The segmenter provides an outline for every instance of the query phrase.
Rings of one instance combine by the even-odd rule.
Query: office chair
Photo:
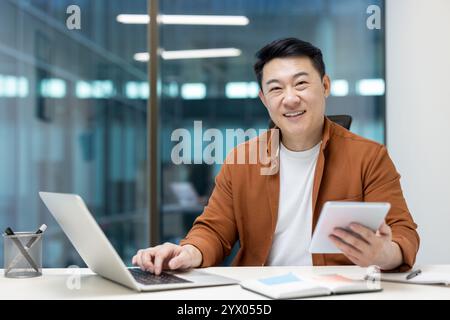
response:
[[[352,121],[352,117],[349,115],[330,115],[326,117],[336,123],[342,126],[348,130],[350,130],[350,128]]]

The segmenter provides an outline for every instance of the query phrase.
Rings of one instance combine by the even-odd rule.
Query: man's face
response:
[[[270,61],[264,66],[262,80],[262,92],[260,92],[260,97],[267,109],[271,118],[280,129],[283,135],[294,137],[307,138],[318,132],[322,127],[325,110],[325,99],[329,95],[330,81],[326,74],[322,80],[319,73],[315,68],[308,57],[287,57],[285,58],[276,58]]]

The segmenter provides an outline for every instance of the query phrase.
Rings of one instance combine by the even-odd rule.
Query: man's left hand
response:
[[[354,263],[362,267],[367,267],[374,264],[383,270],[390,270],[396,268],[402,263],[403,259],[401,250],[398,244],[392,241],[392,232],[390,227],[383,222],[379,229],[375,232],[359,224],[349,224],[350,231],[337,227],[329,237],[333,242],[342,252],[346,256]]]

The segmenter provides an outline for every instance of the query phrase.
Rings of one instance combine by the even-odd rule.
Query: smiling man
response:
[[[188,235],[177,245],[169,243],[141,250],[133,258],[133,264],[159,275],[163,269],[182,269],[218,265],[229,255],[234,244],[239,240],[240,248],[232,265],[245,266],[286,265],[346,265],[355,264],[364,267],[377,264],[382,270],[406,271],[413,266],[419,246],[419,236],[402,194],[399,175],[384,146],[354,134],[325,118],[326,100],[330,92],[330,80],[326,73],[321,51],[309,43],[292,37],[272,42],[258,52],[254,69],[261,89],[259,96],[269,114],[275,128],[280,134],[275,136],[272,130],[235,148],[228,156],[217,177],[215,188],[203,213],[196,220]],[[340,229],[334,231],[330,237],[343,254],[310,254],[307,250],[322,207],[325,202],[339,200],[377,202],[389,202],[391,207],[384,224],[375,232],[360,225],[350,225],[351,232]],[[275,155],[271,154],[275,168],[270,175],[261,175],[265,163],[247,164],[238,164],[234,161],[238,152],[245,152],[247,157],[251,149],[262,141],[280,145]]]

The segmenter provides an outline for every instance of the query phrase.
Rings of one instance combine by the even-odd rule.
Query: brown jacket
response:
[[[268,257],[277,220],[280,184],[278,168],[272,175],[261,175],[261,167],[265,166],[259,162],[255,164],[230,164],[230,159],[235,158],[237,148],[245,148],[248,157],[249,145],[256,143],[261,139],[267,139],[270,148],[270,132],[238,146],[230,153],[216,178],[214,190],[204,211],[196,220],[191,230],[181,244],[192,244],[200,250],[203,256],[202,267],[217,265],[228,255],[236,241],[240,241],[240,248],[232,264],[238,266],[264,266]],[[323,204],[327,201],[348,201],[391,202],[391,208],[385,221],[392,229],[394,241],[399,244],[402,251],[404,263],[396,271],[405,271],[413,267],[419,246],[419,237],[416,231],[417,226],[412,219],[403,196],[400,184],[400,177],[384,146],[354,134],[325,118],[322,141],[315,172],[312,196],[313,220],[311,233],[314,230]],[[348,265],[353,263],[342,254],[313,254],[313,265]],[[279,161],[276,155],[275,164]]]

